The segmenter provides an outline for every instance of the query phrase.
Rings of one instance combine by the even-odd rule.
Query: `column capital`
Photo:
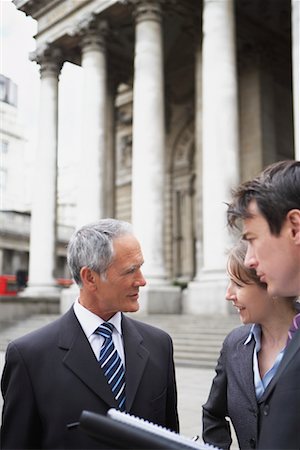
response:
[[[135,6],[133,14],[137,23],[150,20],[154,21],[161,22],[162,14],[162,6],[163,0],[131,0],[131,3]]]
[[[106,20],[100,20],[96,14],[92,12],[83,17],[75,26],[68,30],[68,34],[71,36],[79,35],[82,39],[81,46],[83,50],[96,48],[95,49],[103,48],[101,49],[105,49],[105,43],[109,28],[108,24]]]
[[[29,57],[31,61],[37,62],[40,66],[40,72],[41,78],[45,76],[54,76],[58,77],[62,67],[64,61],[63,54],[60,48],[49,44],[45,44],[45,45],[38,47],[35,51],[30,53]]]

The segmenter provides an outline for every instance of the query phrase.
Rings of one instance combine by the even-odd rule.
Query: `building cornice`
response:
[[[13,4],[15,5],[17,9],[23,12],[27,15],[33,17],[31,18],[37,19],[42,15],[46,13],[52,9],[62,1],[60,0],[12,0]]]

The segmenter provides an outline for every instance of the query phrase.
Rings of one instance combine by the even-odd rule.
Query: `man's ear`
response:
[[[91,290],[95,290],[96,286],[96,273],[87,267],[85,266],[81,268],[80,273],[81,278],[83,286],[88,289]]]
[[[289,211],[287,215],[287,218],[291,226],[292,234],[293,239],[294,239],[296,244],[299,245],[300,245],[300,209],[293,209]]]

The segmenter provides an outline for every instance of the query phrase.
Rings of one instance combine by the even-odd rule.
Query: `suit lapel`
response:
[[[62,318],[62,325],[59,338],[59,347],[63,348],[66,352],[62,362],[75,374],[74,375],[81,379],[84,384],[103,400],[107,403],[108,406],[116,408],[117,404],[109,387],[102,371],[99,366],[94,354],[88,341],[72,309]]]
[[[300,328],[295,334],[293,338],[287,347],[281,362],[278,368],[276,373],[270,382],[261,398],[260,397],[259,403],[263,403],[271,393],[275,387],[277,382],[284,371],[293,359],[295,355],[300,349]]]
[[[254,384],[253,359],[253,355],[255,344],[253,339],[246,345],[244,345],[245,338],[239,343],[237,351],[237,363],[240,374],[239,377],[242,382],[244,386],[244,391],[248,397],[251,403],[255,410],[257,409],[257,403]]]
[[[122,320],[122,330],[124,343],[124,347],[126,366],[126,410],[129,411],[131,407],[139,385],[149,357],[149,351],[142,345],[143,339],[139,332],[137,331],[133,320],[123,315]]]

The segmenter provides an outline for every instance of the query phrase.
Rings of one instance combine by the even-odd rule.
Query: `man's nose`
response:
[[[245,266],[248,268],[255,268],[257,265],[257,261],[253,252],[248,244],[246,253],[244,261]]]
[[[142,272],[141,269],[140,269],[138,273],[138,277],[136,281],[135,280],[135,285],[141,287],[146,285],[146,281]]]

